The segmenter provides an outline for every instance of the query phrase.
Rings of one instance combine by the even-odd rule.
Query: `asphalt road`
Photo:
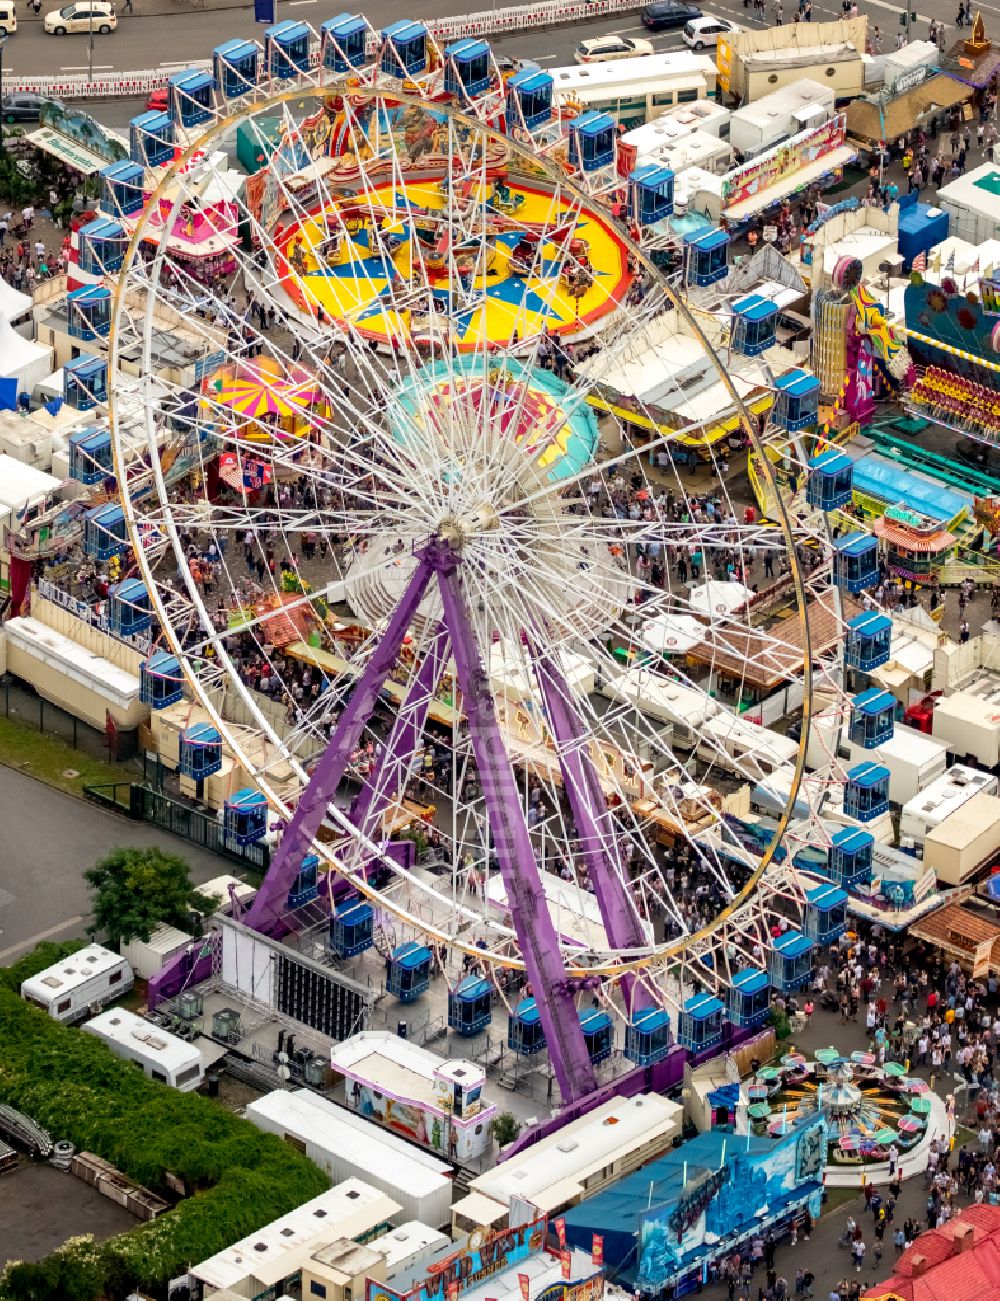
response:
[[[184,857],[191,864],[193,880],[200,883],[233,870],[229,860],[203,850],[154,827],[133,822],[62,793],[7,767],[0,770],[0,966],[18,958],[24,950],[44,939],[60,941],[82,935],[89,919],[89,893],[81,874],[103,855],[118,846],[156,846]]]
[[[259,34],[251,7],[237,6],[188,10],[181,0],[136,0],[136,13],[121,15],[118,31],[107,36],[95,36],[94,70],[130,71],[156,66],[184,66],[188,60],[209,57],[212,47],[231,37]],[[4,53],[4,75],[24,76],[86,70],[88,63],[88,36],[46,36],[40,20],[26,14],[23,2],[19,7],[19,30],[9,41]],[[616,31],[639,35],[642,31],[637,13],[532,32],[495,41],[497,52],[531,58],[549,66],[571,61],[573,49],[581,38]],[[377,27],[401,16],[427,18],[463,10],[456,0],[409,0],[401,7],[396,0],[370,0],[360,7]],[[341,10],[332,0],[279,0],[279,17],[300,17],[317,25]],[[888,0],[861,0],[861,8],[886,34],[884,48],[891,48],[901,6]],[[919,17],[918,34],[923,36],[930,17],[953,25],[957,5],[951,0],[916,0]],[[745,24],[753,21],[741,0],[707,0],[708,9]],[[814,20],[840,16],[839,0],[813,0]],[[979,5],[989,26],[1000,32],[1000,3]],[[663,33],[652,38],[657,49],[681,48],[680,34]],[[482,0],[467,0],[468,10],[487,8]],[[790,17],[794,0],[784,0],[785,17]],[[773,21],[773,0],[768,0],[767,19]],[[161,12],[165,4],[175,4],[169,13]]]

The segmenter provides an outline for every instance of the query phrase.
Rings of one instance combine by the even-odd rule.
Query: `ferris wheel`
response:
[[[724,996],[740,973],[766,966],[775,921],[801,926],[811,880],[773,857],[794,805],[806,748],[744,717],[769,674],[795,676],[808,713],[811,662],[797,540],[784,513],[765,526],[729,491],[724,441],[694,456],[720,412],[761,451],[735,388],[686,307],[575,175],[572,149],[536,148],[411,87],[304,83],[208,121],[130,217],[128,250],[115,270],[108,405],[120,499],[136,562],[127,603],[154,616],[158,639],[143,680],[154,708],[189,692],[199,721],[182,740],[211,767],[223,745],[283,827],[267,876],[244,922],[272,936],[318,928],[357,898],[374,906],[373,938],[388,955],[419,939],[455,982],[463,956],[509,977],[510,1006],[532,994],[564,1102],[593,1088],[593,1056],[576,1004],[584,989],[621,1021],[708,990]],[[747,790],[782,764],[794,774],[772,832],[754,841],[740,831]],[[271,161],[242,191],[231,185],[229,158],[248,141]],[[655,401],[620,401],[629,367],[661,367]],[[183,236],[201,233],[210,252],[197,259]],[[139,381],[119,406],[117,376]]]

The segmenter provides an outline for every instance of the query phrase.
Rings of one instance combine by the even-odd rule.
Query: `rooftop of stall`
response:
[[[709,1130],[687,1141],[563,1213],[567,1244],[588,1249],[595,1233],[603,1235],[606,1268],[626,1290],[640,1291],[638,1273],[650,1221],[669,1224],[671,1215],[712,1180],[721,1184],[712,1201],[724,1190],[736,1214],[743,1213],[746,1221],[736,1226],[741,1234],[752,1230],[762,1222],[759,1213],[766,1199],[749,1196],[749,1175],[775,1155],[778,1145],[772,1138],[736,1135],[720,1130]],[[808,1196],[820,1186],[818,1177],[790,1190],[789,1202],[797,1195]],[[797,1135],[794,1131],[787,1141],[793,1153]]]
[[[950,215],[937,206],[919,200],[918,191],[909,194],[899,196],[898,250],[904,261],[905,270],[911,269],[913,260],[921,253],[927,253],[949,236]]]
[[[236,134],[236,153],[238,162],[251,176],[267,165],[273,153],[277,151],[282,142],[283,122],[279,116],[255,116],[238,124]]]

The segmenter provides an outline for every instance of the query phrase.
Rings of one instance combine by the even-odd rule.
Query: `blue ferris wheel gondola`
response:
[[[488,980],[476,975],[468,975],[453,989],[448,992],[448,1025],[461,1036],[468,1037],[475,1035],[491,1023],[493,986]]]
[[[131,636],[147,630],[152,625],[151,599],[145,583],[138,579],[128,579],[111,588],[109,607],[109,622],[114,631],[123,636]]]
[[[354,899],[340,906],[330,919],[329,945],[331,952],[341,958],[352,957],[372,947],[374,936],[374,910],[368,902]]]
[[[651,1065],[667,1056],[672,1044],[672,1036],[669,1013],[661,1009],[652,1007],[635,1012],[627,1027],[624,1054],[627,1059],[640,1066]]]
[[[745,968],[733,973],[726,995],[728,1019],[736,1026],[749,1027],[760,1025],[767,1020],[770,1010],[770,982],[766,973],[758,968]]]
[[[700,1052],[720,1044],[723,1036],[725,1009],[723,1002],[715,996],[706,993],[693,996],[686,1000],[681,1011],[678,1024],[678,1042],[693,1052]]]
[[[415,940],[398,946],[389,958],[386,984],[387,990],[402,1002],[413,1001],[429,988],[432,954],[426,946]]]
[[[536,1054],[547,1046],[539,1012],[534,998],[525,998],[519,1002],[510,1014],[508,1021],[508,1047],[516,1053],[528,1056]]]
[[[268,828],[268,806],[266,798],[263,794],[251,788],[242,788],[224,801],[223,819],[226,838],[240,847],[259,841],[266,835]]]
[[[197,781],[201,781],[221,770],[222,766],[222,738],[216,728],[207,722],[198,722],[182,732],[179,741],[179,771],[185,776]]]
[[[367,47],[370,28],[366,20],[357,14],[343,13],[322,23],[320,30],[323,67],[337,73],[344,73],[364,66],[368,61]]]
[[[162,651],[158,651],[140,665],[140,697],[143,703],[149,704],[153,709],[161,709],[178,702],[183,696],[184,677],[178,659],[172,654]]]

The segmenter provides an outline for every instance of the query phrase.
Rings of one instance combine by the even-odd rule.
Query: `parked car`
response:
[[[641,18],[644,27],[653,31],[682,28],[689,22],[702,17],[702,10],[697,6],[685,3],[681,0],[652,0],[642,9]]]
[[[168,89],[165,87],[160,87],[152,91],[147,98],[146,103],[146,109],[148,110],[164,112],[168,110]]]
[[[114,6],[106,0],[78,0],[60,9],[51,11],[44,18],[44,30],[50,34],[61,35],[93,31],[105,35],[117,28],[117,16]]]
[[[15,93],[4,97],[0,104],[0,114],[4,123],[34,123],[39,121],[41,108],[46,101],[44,97],[31,93]]]
[[[17,22],[15,5],[12,0],[0,0],[0,37],[5,37],[17,31]]]
[[[575,61],[580,64],[648,55],[654,53],[654,48],[650,41],[642,39],[635,39],[613,34],[600,38],[593,38],[582,41],[574,53]]]
[[[715,16],[706,14],[686,24],[682,34],[685,44],[696,50],[700,50],[708,46],[715,47],[720,36],[732,32],[737,32],[741,30],[737,24]]]

